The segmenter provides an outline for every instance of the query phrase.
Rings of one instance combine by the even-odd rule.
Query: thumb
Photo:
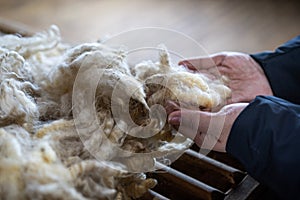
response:
[[[222,61],[223,62],[225,55],[223,54],[216,54],[208,57],[204,57],[192,58],[183,60],[178,63],[180,65],[182,65],[186,67],[191,70],[197,70],[206,69],[217,66],[221,65]]]

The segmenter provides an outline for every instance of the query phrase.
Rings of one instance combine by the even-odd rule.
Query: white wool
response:
[[[23,57],[19,54],[17,52],[6,49],[0,47],[0,79],[3,80],[10,77],[13,78],[23,80],[31,80],[31,75],[29,71],[30,70],[28,64]]]
[[[154,75],[159,74],[165,74],[169,73],[174,70],[178,72],[178,71],[182,71],[182,68],[176,65],[177,69],[173,69],[169,54],[165,46],[164,45],[160,45],[158,46],[159,52],[159,61],[154,63],[154,62],[150,60],[146,61],[142,61],[142,62],[135,65],[133,69],[137,79],[144,81],[148,78]]]
[[[85,198],[82,194],[78,193],[75,189],[67,185],[59,184],[50,184],[52,183],[44,185],[38,184],[27,184],[29,185],[27,189],[26,187],[26,191],[25,195],[29,197],[27,198],[34,199],[64,199],[81,200],[85,200],[88,198]]]
[[[150,60],[146,61],[144,61],[135,65],[134,69],[136,74],[136,78],[141,80],[145,80],[148,77],[158,73],[160,71],[160,67],[156,64],[154,63]]]
[[[173,66],[171,63],[168,52],[164,48],[160,53],[160,62],[155,64],[149,61],[149,67],[142,67],[146,65],[146,63],[142,63],[142,65],[136,65],[135,67],[136,73],[140,79],[145,80],[146,85],[148,86],[153,94],[149,98],[148,103],[151,105],[158,103],[163,103],[167,99],[180,102],[193,107],[202,107],[211,109],[225,105],[226,100],[230,95],[230,90],[220,79],[212,80],[202,74],[198,73],[193,73],[186,69],[179,66]]]
[[[230,94],[230,89],[220,82],[216,81],[209,80],[203,75],[194,73],[184,72],[169,72],[171,73],[154,75],[146,79],[146,83],[150,86],[155,84],[159,84],[168,89],[168,91],[164,90],[158,90],[150,97],[149,101],[153,104],[161,101],[165,99],[170,99],[175,101],[179,101],[183,103],[189,104],[192,106],[199,106],[207,108],[214,108],[221,105],[225,103]]]
[[[0,125],[7,125],[13,122],[23,125],[25,123],[32,124],[38,117],[38,109],[36,105],[33,100],[26,91],[26,89],[32,87],[31,83],[27,82],[21,82],[11,78],[3,80],[0,84]]]
[[[0,129],[0,136],[1,140],[0,141],[1,147],[0,151],[1,155],[1,158],[6,157],[6,158],[9,157],[13,159],[18,159],[22,157],[21,147],[18,144],[17,139],[11,136],[11,138],[5,137],[6,135],[5,131],[2,129]]]
[[[4,129],[0,129],[1,146],[0,153],[1,157],[0,158],[0,175],[1,173],[0,184],[1,189],[0,196],[4,198],[13,199],[23,199],[32,198],[34,194],[33,189],[38,189],[35,187],[54,185],[62,191],[66,192],[70,190],[71,182],[71,175],[68,169],[65,167],[58,161],[55,153],[47,141],[25,143],[23,139],[13,136],[15,131],[17,130],[26,137],[30,137],[26,131],[17,127],[5,127]],[[28,192],[29,189],[32,192]]]
[[[148,189],[156,186],[156,180],[145,177],[143,173],[155,167],[155,158],[165,158],[170,155],[177,157],[193,143],[180,134],[175,134],[171,127],[165,123],[164,115],[149,110],[149,106],[170,99],[177,101],[177,98],[192,105],[209,108],[213,108],[220,105],[230,94],[229,89],[220,81],[213,81],[202,75],[192,74],[184,68],[177,66],[173,66],[168,53],[165,47],[160,47],[159,62],[145,61],[135,66],[129,66],[126,59],[127,55],[122,51],[110,48],[100,43],[86,43],[72,47],[61,42],[60,34],[57,26],[52,26],[46,31],[27,38],[10,35],[0,36],[0,174],[0,199],[121,199],[125,200],[142,197]],[[75,125],[72,101],[75,93],[85,102],[87,92],[91,87],[92,78],[96,78],[95,104],[96,114],[93,118]],[[90,117],[89,110],[84,103],[79,105],[81,114],[86,117]],[[125,117],[129,117],[133,122],[141,126],[136,127]],[[114,107],[119,108],[115,117]],[[155,130],[156,135],[148,137]],[[124,110],[130,112],[124,116]],[[78,85],[74,88],[75,80]],[[159,87],[156,83],[163,83]],[[129,134],[142,137],[133,137]],[[78,128],[82,133],[78,134]]]
[[[1,47],[18,52],[20,54],[25,57],[29,57],[29,56],[38,52],[50,49],[56,46],[60,41],[60,33],[58,27],[53,25],[46,31],[42,33],[38,33],[33,36],[34,37],[23,38],[16,35],[5,35],[0,37],[0,41]]]

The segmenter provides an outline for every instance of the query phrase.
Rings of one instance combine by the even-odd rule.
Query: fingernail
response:
[[[175,125],[179,125],[181,120],[181,117],[177,116],[173,116],[175,117],[169,117],[168,120],[169,124]]]
[[[187,66],[187,62],[186,61],[182,61],[178,63],[178,65],[186,67]]]

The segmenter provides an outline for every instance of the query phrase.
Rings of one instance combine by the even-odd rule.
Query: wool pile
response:
[[[158,104],[164,106],[167,100],[186,102],[190,105],[210,109],[220,106],[230,94],[230,90],[219,80],[212,80],[204,75],[192,73],[183,67],[172,64],[168,52],[164,47],[160,48],[158,61],[144,61],[133,66],[128,65],[126,51],[112,48],[100,43],[86,43],[73,46],[62,42],[59,30],[56,26],[52,26],[47,30],[29,37],[20,37],[16,35],[0,35],[0,199],[112,199],[123,200],[139,198],[156,185],[156,180],[146,177],[145,172],[156,169],[156,162],[162,162],[169,156],[176,158],[191,145],[192,141],[174,130],[165,120],[165,113],[153,108]],[[91,116],[86,106],[91,84],[91,77],[98,77],[92,99],[95,116]],[[84,116],[82,122],[76,115]],[[91,68],[93,73],[88,73]]]

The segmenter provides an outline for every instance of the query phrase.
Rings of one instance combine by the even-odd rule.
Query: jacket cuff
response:
[[[300,79],[300,69],[299,65],[300,61],[300,35],[284,44],[278,48],[273,52],[264,52],[250,55],[262,68],[269,82],[273,92],[275,96],[289,101],[300,105],[300,95],[299,91]]]
[[[269,152],[267,148],[270,146],[271,136],[266,129],[263,131],[261,130],[264,126],[264,117],[261,112],[265,112],[260,109],[260,104],[263,104],[267,100],[266,97],[258,96],[244,109],[235,121],[233,125],[229,136],[227,141],[226,148],[227,152],[232,155],[240,161],[245,167],[247,171],[251,173],[254,177],[259,177],[264,170],[264,166],[267,166],[268,161],[269,157],[267,154]]]

